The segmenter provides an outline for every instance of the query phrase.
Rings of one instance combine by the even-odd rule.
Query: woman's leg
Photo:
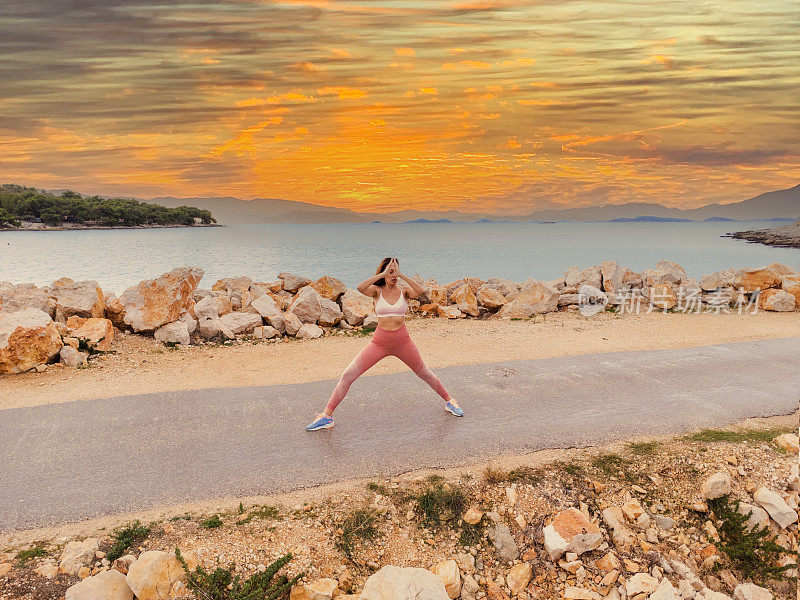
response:
[[[323,413],[330,416],[344,397],[349,389],[352,383],[362,374],[383,358],[388,355],[386,349],[372,341],[360,351],[347,367],[340,378]]]
[[[423,380],[439,395],[447,402],[451,400],[449,395],[439,378],[430,370],[424,362],[415,343],[409,336],[399,345],[393,349],[392,353],[407,365],[419,377]]]

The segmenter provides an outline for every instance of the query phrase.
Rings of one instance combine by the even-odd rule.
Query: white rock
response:
[[[95,553],[99,550],[99,543],[97,539],[93,538],[88,538],[82,541],[72,541],[67,543],[61,557],[59,568],[60,572],[72,575],[76,574],[82,566],[87,566],[93,563],[95,557]]]
[[[278,330],[271,326],[268,325],[264,326],[260,326],[255,328],[253,332],[253,336],[258,339],[270,339],[281,336]]]
[[[341,305],[344,317],[348,324],[355,326],[361,325],[366,317],[374,312],[374,304],[373,299],[363,294],[356,290],[348,289],[340,298]]]
[[[773,600],[773,594],[767,589],[748,582],[748,583],[739,584],[734,590],[733,596],[734,600]]]
[[[219,321],[235,335],[244,335],[251,334],[256,327],[262,325],[263,322],[260,314],[245,312],[240,312],[236,311],[227,314],[220,317]]]
[[[480,589],[480,587],[476,580],[470,575],[465,575],[463,579],[461,593],[461,600],[476,600],[477,593]]]
[[[648,600],[680,600],[678,595],[671,582],[665,577],[658,586],[656,590],[649,596]]]
[[[315,288],[309,286],[305,286],[298,291],[288,310],[295,314],[304,323],[317,323],[322,314],[322,298]]]
[[[291,591],[290,600],[331,600],[334,594],[338,588],[338,584],[337,580],[330,578],[324,578],[294,586]]]
[[[105,296],[96,281],[87,281],[75,282],[68,278],[62,278],[53,283],[47,291],[55,303],[55,320],[65,322],[69,316],[77,316],[87,318],[103,318],[105,309]]]
[[[190,344],[190,336],[187,323],[183,321],[178,321],[164,325],[154,332],[154,337],[156,341],[166,344],[177,344],[186,345]]]
[[[532,577],[532,568],[530,562],[524,562],[519,564],[512,566],[506,577],[506,582],[507,586],[513,595],[517,595],[525,590]]]
[[[183,313],[179,319],[187,325],[187,329],[189,334],[193,334],[196,330],[198,322],[194,317],[192,317],[191,313],[187,311],[188,312]]]
[[[718,498],[730,494],[731,490],[731,478],[729,474],[725,472],[716,472],[706,479],[701,486],[701,493],[704,499],[708,500]]]
[[[798,513],[789,506],[778,493],[763,486],[756,490],[753,497],[756,502],[767,511],[772,518],[781,528],[785,528],[798,521]]]
[[[435,574],[425,569],[409,567],[385,566],[369,577],[361,593],[361,600],[450,600],[442,580]]]
[[[501,560],[509,562],[517,559],[519,555],[519,549],[508,527],[505,523],[497,523],[488,529],[488,536],[490,540],[495,547],[496,553]]]
[[[125,575],[112,569],[87,578],[67,589],[65,600],[132,600],[133,592],[127,583]]]
[[[278,273],[278,277],[282,282],[283,289],[291,293],[296,293],[301,288],[311,283],[311,280],[302,276],[286,272]]]
[[[598,526],[587,518],[582,512],[575,508],[569,508],[557,514],[551,523],[543,529],[545,548],[552,560],[560,558],[565,552],[573,552],[578,555],[596,549],[602,541],[602,534]]]
[[[64,364],[65,366],[75,368],[87,364],[88,353],[84,352],[81,352],[70,346],[65,345],[61,349],[59,354],[60,356],[60,362]]]
[[[218,303],[215,296],[209,295],[197,302],[194,306],[194,312],[200,322],[205,319],[215,319],[219,317]]]
[[[743,515],[748,516],[748,520],[745,524],[751,529],[756,528],[762,528],[768,526],[769,522],[769,515],[763,508],[748,503],[740,502],[738,512]]]
[[[319,325],[330,327],[337,325],[343,316],[342,310],[335,301],[322,297],[320,301],[321,312],[318,321]]]
[[[299,329],[295,335],[299,339],[314,339],[318,338],[322,336],[324,332],[322,328],[315,324],[311,323],[304,323]]]
[[[282,314],[284,318],[283,322],[283,326],[286,334],[291,336],[295,336],[299,331],[303,324],[300,320],[294,313],[288,311]]]
[[[182,566],[174,554],[154,550],[143,552],[139,557],[129,568],[126,580],[128,585],[138,600],[161,600],[167,597],[174,583],[185,580],[185,572]],[[191,570],[196,566],[196,561],[189,551],[181,553]]]
[[[449,598],[453,599],[458,598],[461,594],[461,579],[459,567],[455,560],[449,559],[436,564],[431,570],[442,580]]]
[[[62,339],[57,327],[48,314],[36,308],[28,308],[13,312],[0,312],[0,373],[20,373],[50,362],[58,355],[63,345]]]
[[[647,573],[636,573],[625,582],[625,589],[629,597],[641,593],[651,594],[656,591],[659,585],[658,581]]]

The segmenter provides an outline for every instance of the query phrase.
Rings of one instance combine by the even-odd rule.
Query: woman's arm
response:
[[[393,261],[390,261],[382,273],[377,274],[367,279],[357,286],[358,291],[365,295],[376,298],[379,290],[374,284],[378,280],[388,275],[389,271],[393,264]]]
[[[405,282],[409,284],[410,288],[406,288],[407,296],[410,298],[416,298],[425,291],[423,287],[415,280],[406,276],[402,273],[398,273],[398,277],[405,281]]]

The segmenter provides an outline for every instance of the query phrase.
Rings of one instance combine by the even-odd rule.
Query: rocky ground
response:
[[[729,237],[747,240],[748,242],[759,243],[772,246],[783,247],[800,248],[800,219],[794,224],[759,230],[754,230],[738,232],[729,234]]]
[[[551,451],[446,471],[411,473],[391,479],[353,482],[271,498],[236,499],[33,531],[0,534],[0,599],[110,598],[145,599],[205,597],[188,589],[173,550],[179,546],[191,569],[197,563],[208,569],[235,563],[234,571],[244,578],[263,572],[272,561],[291,551],[288,575],[306,574],[291,594],[295,600],[359,597],[365,600],[397,598],[519,600],[547,599],[700,600],[791,598],[797,593],[796,566],[769,577],[770,568],[797,562],[798,415],[756,419],[722,430],[700,431],[679,438],[638,439],[597,448]],[[766,526],[770,536],[788,552],[773,552],[744,535],[724,508],[735,497],[753,525]],[[149,531],[130,528],[137,518]],[[125,542],[113,549],[114,537]],[[108,561],[109,551],[121,558]]]

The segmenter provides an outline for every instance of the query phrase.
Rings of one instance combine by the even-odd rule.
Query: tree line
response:
[[[115,198],[107,199],[97,196],[85,197],[69,190],[59,195],[13,184],[5,184],[0,187],[0,227],[19,227],[22,221],[41,222],[50,226],[57,226],[68,223],[89,225],[108,226],[181,225],[187,226],[196,224],[197,220],[204,224],[209,224],[217,222],[210,211],[189,206],[173,208],[138,201],[133,199]]]

